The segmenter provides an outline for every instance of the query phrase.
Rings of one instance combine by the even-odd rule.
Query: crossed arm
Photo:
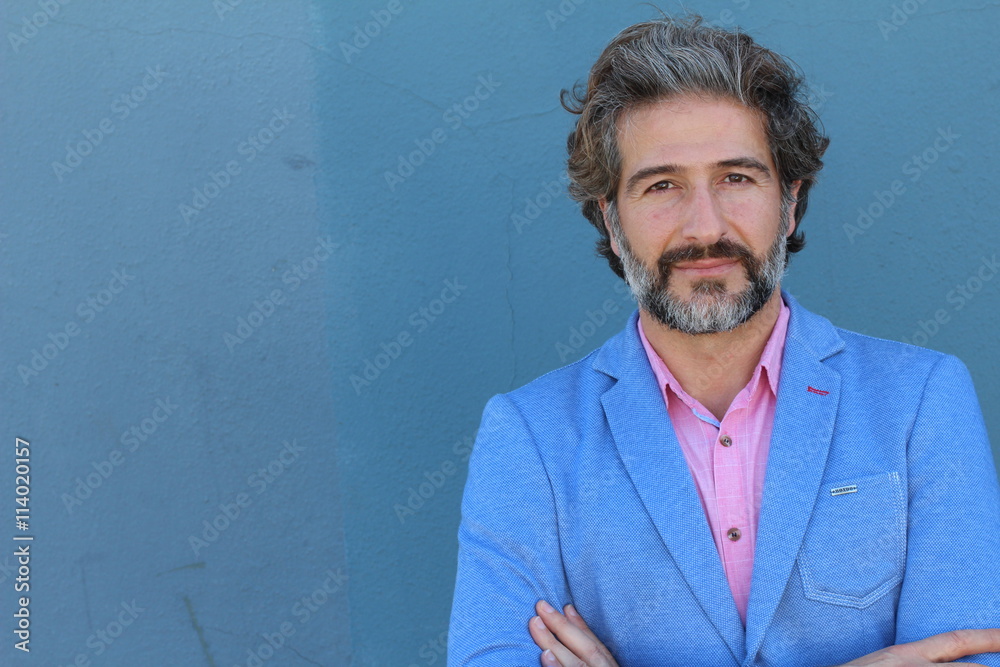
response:
[[[973,664],[1000,665],[1000,631],[997,627],[1000,593],[995,555],[1000,549],[1000,495],[984,426],[968,373],[957,360],[947,359],[934,369],[907,442],[908,501],[906,566],[895,615],[895,645],[864,655],[815,656],[855,667],[914,667],[944,663],[972,656]],[[525,603],[541,598],[560,603],[574,599],[560,549],[560,534],[551,484],[527,423],[507,397],[497,395],[488,407],[472,457],[460,532],[460,562],[449,642],[449,664],[538,664],[568,667],[617,665],[614,657],[580,617],[537,608],[538,619],[530,623]],[[663,646],[664,655],[686,647]],[[590,618],[595,628],[601,628],[601,618]],[[954,628],[994,628],[945,631]]]
[[[536,606],[537,615],[528,622],[528,629],[533,639],[542,652],[539,659],[541,667],[619,667],[610,652],[591,631],[583,619],[571,604],[565,605],[563,614],[552,608],[545,600],[539,600]],[[1000,652],[1000,629],[958,630],[935,635],[922,640],[891,646],[854,660],[838,667],[922,667],[935,664],[955,664],[953,660],[980,653]]]

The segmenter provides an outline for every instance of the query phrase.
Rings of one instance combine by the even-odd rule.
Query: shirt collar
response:
[[[781,306],[778,317],[748,385],[751,391],[755,391],[761,373],[766,377],[773,396],[777,397],[778,384],[781,363],[789,321],[790,311],[784,300],[780,299]],[[662,393],[668,385],[676,395],[690,405],[695,400],[687,394],[651,345],[645,335],[641,322],[641,318],[637,318],[637,325],[639,336]]]

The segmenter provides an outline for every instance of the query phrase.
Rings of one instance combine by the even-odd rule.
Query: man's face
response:
[[[684,97],[633,110],[620,119],[618,135],[622,158],[622,177],[614,206],[601,201],[614,252],[622,259],[628,282],[641,307],[663,324],[688,334],[730,331],[751,318],[772,296],[784,271],[786,237],[794,232],[794,204],[783,205],[778,178],[760,117],[735,101]]]

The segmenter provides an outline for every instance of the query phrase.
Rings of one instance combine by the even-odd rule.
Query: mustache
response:
[[[692,244],[664,252],[659,259],[659,269],[665,273],[676,263],[703,259],[717,258],[736,259],[744,263],[752,262],[756,259],[748,247],[727,238],[722,238],[710,245],[704,245]]]

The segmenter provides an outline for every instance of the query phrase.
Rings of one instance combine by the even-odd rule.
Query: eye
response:
[[[740,184],[745,183],[750,183],[754,181],[748,176],[744,174],[733,173],[735,174],[730,174],[725,177],[724,181],[730,183],[736,183]]]
[[[660,181],[650,186],[649,190],[652,191],[671,189],[675,187],[673,183],[669,181]]]

